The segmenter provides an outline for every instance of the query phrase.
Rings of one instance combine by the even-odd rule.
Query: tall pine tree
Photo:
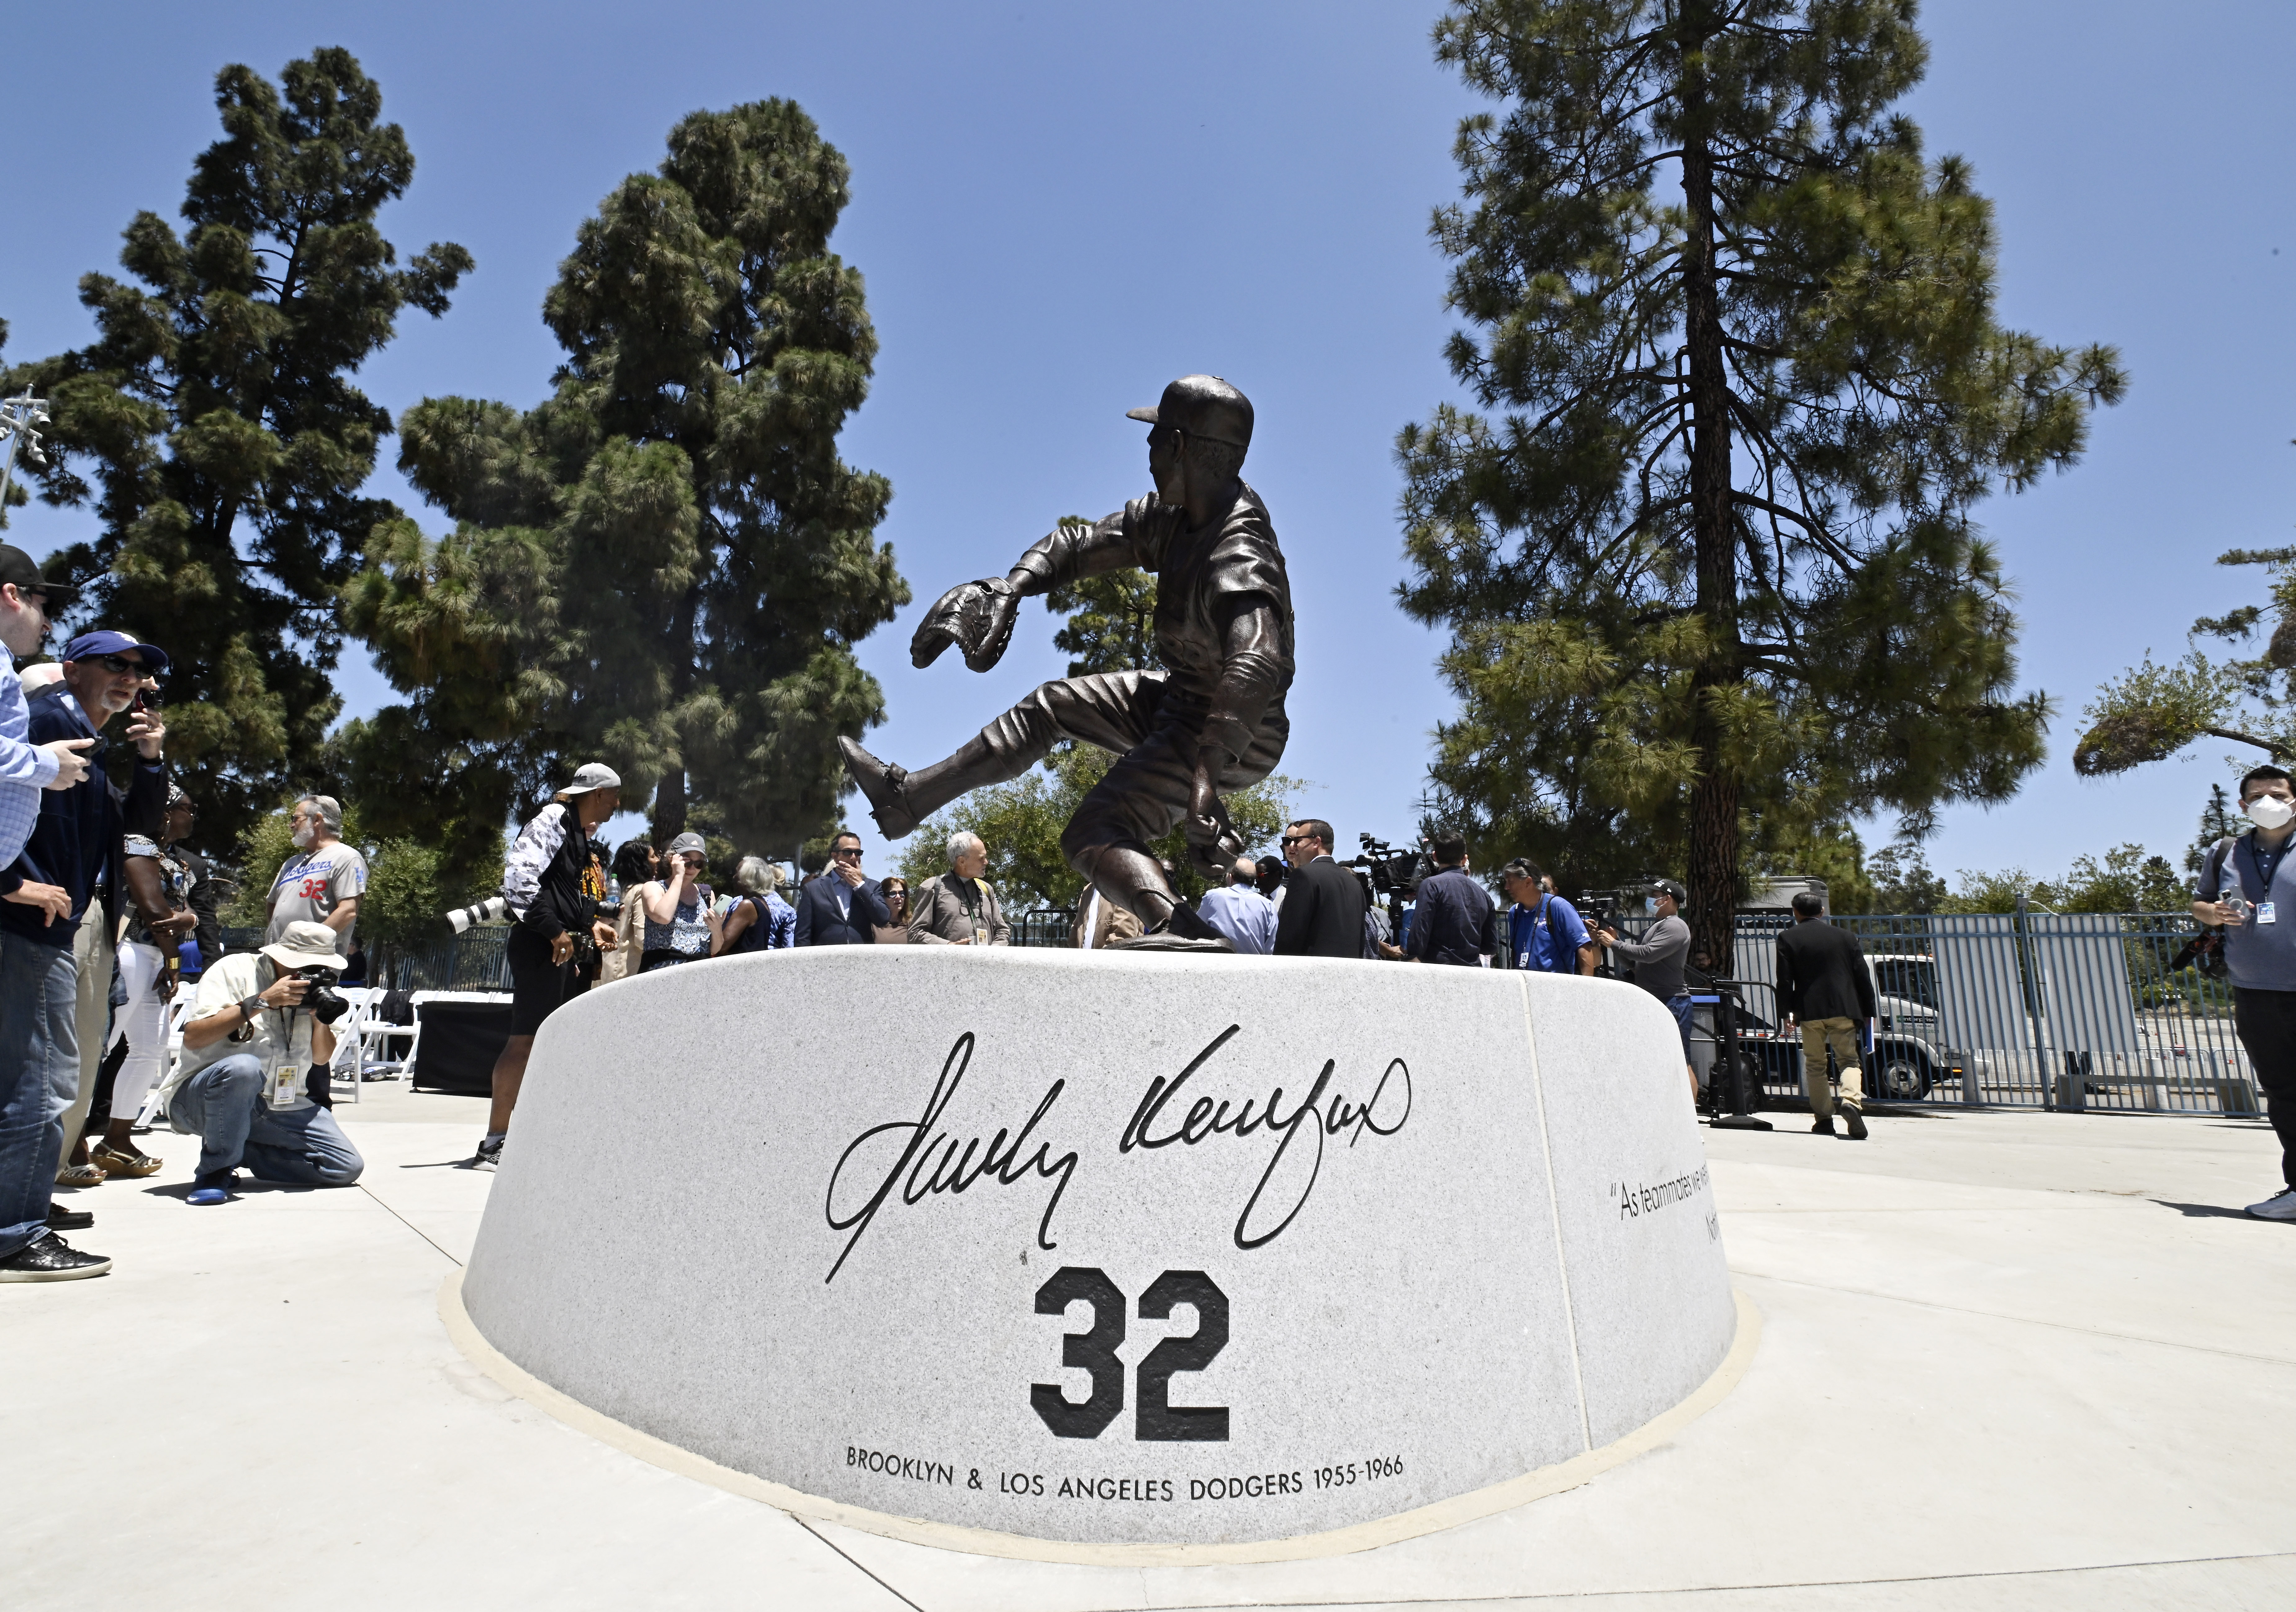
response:
[[[2079,456],[2091,405],[2118,398],[2124,381],[2112,350],[2052,348],[1994,322],[1991,213],[1960,160],[1924,160],[1917,128],[1890,107],[1920,78],[1926,55],[1908,0],[1463,0],[1435,29],[1437,54],[1502,108],[1463,121],[1456,145],[1467,201],[1438,213],[1433,234],[1456,264],[1448,299],[1472,326],[1451,339],[1449,363],[1484,414],[1447,406],[1401,435],[1410,612],[1454,633],[1445,669],[1463,700],[1461,719],[1442,730],[1434,778],[1452,797],[1526,842],[1618,839],[1637,861],[1683,856],[1700,945],[1724,955],[1750,818],[1816,827],[1875,806],[1919,814],[1950,798],[2002,799],[2041,758],[2046,702],[2012,697],[2014,624],[1997,557],[1972,527],[1971,510],[1997,483],[2017,488]]]
[[[346,736],[356,774],[376,783],[396,779],[407,810],[459,822],[475,855],[477,840],[581,760],[603,757],[621,771],[632,805],[652,790],[655,833],[680,832],[696,802],[740,845],[784,847],[829,824],[846,783],[834,741],[882,719],[882,691],[857,663],[852,647],[909,598],[890,550],[873,536],[891,494],[887,480],[840,460],[837,433],[865,396],[876,348],[859,274],[827,249],[848,192],[847,162],[794,103],[773,99],[682,120],[659,173],[630,176],[582,226],[544,311],[568,356],[551,399],[529,413],[453,397],[423,401],[402,421],[406,473],[456,525],[435,544],[407,524],[380,529],[346,601],[350,619],[407,700]]]
[[[472,259],[459,245],[434,244],[401,269],[375,215],[408,187],[415,164],[399,126],[381,122],[381,92],[348,52],[332,47],[287,65],[277,87],[246,66],[226,67],[216,80],[224,136],[197,160],[181,211],[186,233],[144,211],[127,228],[121,262],[142,288],[95,273],[79,282],[99,333],[90,347],[8,370],[0,386],[48,396],[53,417],[47,468],[35,471],[48,503],[97,505],[102,533],[63,556],[69,575],[90,587],[82,618],[145,636],[168,651],[168,748],[210,845],[228,845],[289,786],[312,778],[340,704],[331,679],[343,638],[336,601],[371,528],[398,512],[387,502],[359,496],[391,417],[350,384],[357,369],[389,340],[406,306],[438,315]]]

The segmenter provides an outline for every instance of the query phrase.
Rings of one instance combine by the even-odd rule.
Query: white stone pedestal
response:
[[[1631,986],[1550,976],[1332,961],[865,945],[694,963],[588,994],[543,1029],[462,1292],[470,1322],[515,1367],[616,1423],[896,1533],[897,1518],[1072,1545],[1220,1545],[1329,1534],[1424,1509],[1598,1452],[1681,1403],[1718,1371],[1738,1325],[1675,1025],[1664,1007]]]

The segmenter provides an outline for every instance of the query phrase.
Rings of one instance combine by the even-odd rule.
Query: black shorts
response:
[[[582,988],[571,959],[561,965],[551,962],[552,943],[521,925],[512,927],[505,943],[505,956],[512,978],[512,1035],[534,1035],[549,1015]]]

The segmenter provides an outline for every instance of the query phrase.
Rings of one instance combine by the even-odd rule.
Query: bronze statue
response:
[[[850,739],[840,741],[848,766],[888,839],[902,839],[934,811],[976,788],[1019,778],[1062,739],[1095,745],[1120,757],[1078,808],[1062,837],[1066,860],[1107,898],[1135,912],[1149,931],[1136,945],[1226,949],[1228,943],[1177,897],[1149,844],[1185,820],[1192,864],[1218,878],[1243,849],[1218,793],[1261,781],[1278,765],[1289,731],[1283,700],[1294,673],[1292,611],[1285,568],[1266,506],[1240,476],[1254,420],[1250,401],[1218,377],[1190,375],[1170,383],[1156,407],[1128,410],[1128,417],[1149,422],[1149,467],[1155,491],[1091,527],[1062,527],[1030,548],[1004,577],[964,584],[942,595],[913,637],[912,663],[922,669],[955,642],[974,671],[988,671],[1004,651],[1022,599],[1095,573],[1139,565],[1158,577],[1155,636],[1165,670],[1103,674],[1046,682],[948,757],[912,773],[880,761]]]

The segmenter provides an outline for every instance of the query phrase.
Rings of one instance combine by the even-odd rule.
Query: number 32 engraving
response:
[[[1227,1407],[1172,1406],[1168,1402],[1169,1379],[1175,1372],[1203,1371],[1223,1349],[1228,1338],[1228,1300],[1220,1289],[1201,1271],[1166,1271],[1138,1300],[1138,1315],[1144,1320],[1168,1320],[1176,1305],[1193,1307],[1199,1324],[1193,1335],[1165,1338],[1138,1363],[1135,1436],[1138,1441],[1225,1442],[1229,1438]],[[1058,1384],[1032,1384],[1029,1403],[1054,1436],[1066,1438],[1096,1438],[1122,1411],[1125,1368],[1117,1353],[1126,1335],[1126,1300],[1119,1289],[1099,1269],[1070,1266],[1059,1270],[1037,1291],[1036,1313],[1062,1315],[1070,1305],[1082,1300],[1093,1309],[1089,1330],[1063,1336],[1062,1364],[1088,1372],[1092,1388],[1084,1402],[1070,1402]]]

